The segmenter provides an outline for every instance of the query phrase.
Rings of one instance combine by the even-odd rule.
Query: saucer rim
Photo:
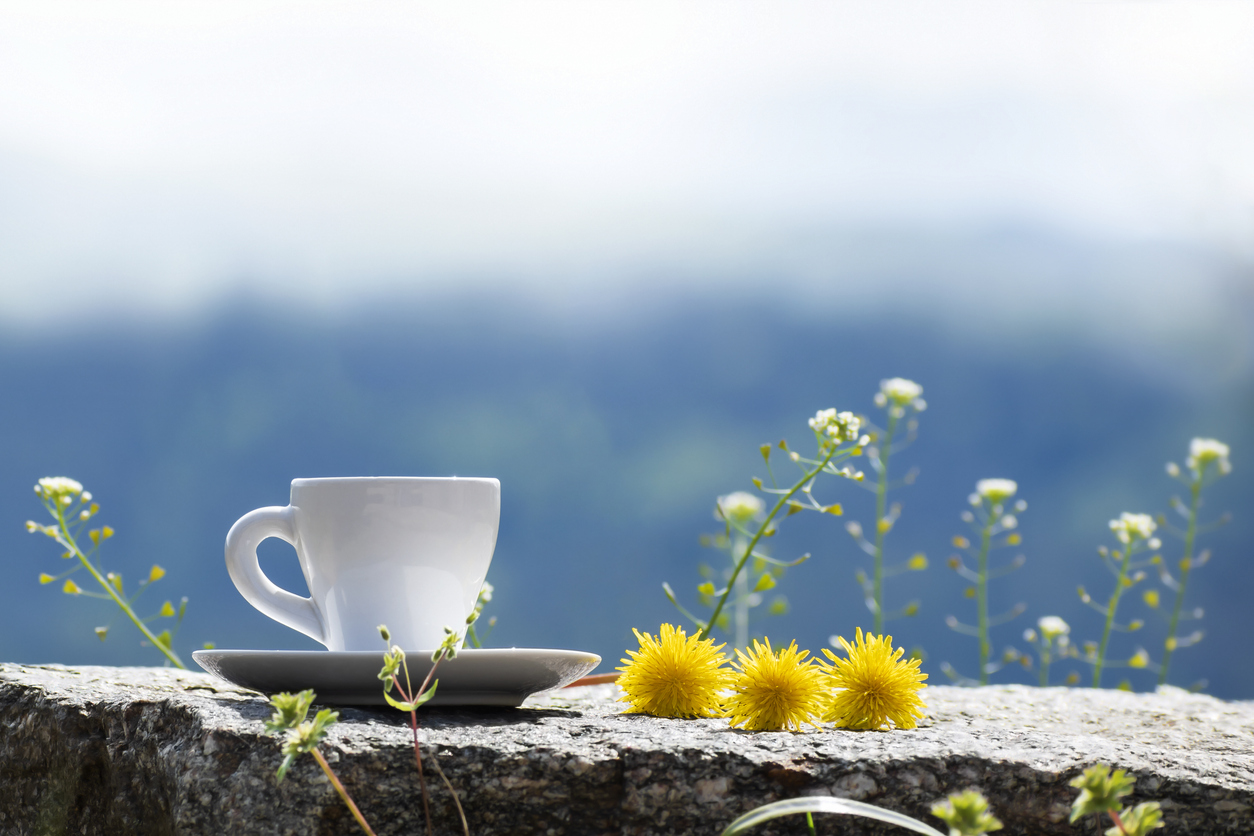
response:
[[[320,703],[359,706],[379,706],[385,703],[376,674],[368,677],[359,669],[368,664],[376,670],[386,651],[215,649],[193,651],[193,660],[210,675],[241,688],[263,694],[314,687]],[[456,658],[440,661],[441,668],[447,665],[454,681],[437,690],[431,706],[488,706],[517,707],[534,694],[560,689],[597,668],[603,657],[589,651],[565,649],[513,648],[470,648],[459,651]],[[267,660],[289,671],[277,677],[262,676],[270,681],[262,685],[255,674],[257,665],[269,666]],[[431,669],[431,651],[414,651],[415,665],[420,670]],[[541,676],[539,683],[534,676],[536,663],[557,677]],[[483,676],[485,667],[502,671],[498,681]],[[340,679],[339,671],[356,668],[354,675]],[[236,668],[228,677],[224,668]],[[244,671],[234,666],[242,662]]]
[[[203,648],[195,650],[191,655],[195,659],[204,654],[285,654],[319,656],[382,656],[387,649],[371,650],[340,651],[309,649],[269,649],[247,648]],[[473,656],[517,652],[556,654],[568,653],[596,657],[599,663],[604,658],[594,652],[563,648],[521,647],[508,647],[506,648],[462,648],[457,651],[457,657],[465,655]],[[404,649],[406,656],[421,656],[425,654],[429,658],[438,648],[412,650]],[[455,657],[443,660],[441,664],[455,661]]]

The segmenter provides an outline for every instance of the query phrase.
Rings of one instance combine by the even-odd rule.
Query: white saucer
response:
[[[377,678],[383,664],[383,650],[345,652],[319,651],[225,650],[197,650],[191,655],[203,669],[233,684],[267,694],[314,689],[320,704],[385,705],[382,682]],[[531,694],[568,685],[594,669],[602,657],[587,652],[549,648],[461,649],[455,659],[441,661],[435,677],[439,684],[430,705],[471,705],[518,706]],[[431,651],[407,651],[406,658],[413,687],[419,686],[431,666]]]

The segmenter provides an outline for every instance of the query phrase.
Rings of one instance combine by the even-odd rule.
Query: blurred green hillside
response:
[[[1063,615],[1077,640],[1099,637],[1100,618],[1077,601],[1078,583],[1104,596],[1112,583],[1096,556],[1097,545],[1111,543],[1105,522],[1123,511],[1164,512],[1177,485],[1164,474],[1165,461],[1183,461],[1191,436],[1213,436],[1231,444],[1234,473],[1209,491],[1205,518],[1233,510],[1235,522],[1200,541],[1216,555],[1191,581],[1189,603],[1206,608],[1206,641],[1175,656],[1172,681],[1183,686],[1204,677],[1218,697],[1254,698],[1254,668],[1248,662],[1254,615],[1243,593],[1254,584],[1254,466],[1254,359],[1238,335],[1212,335],[1197,344],[1101,340],[1044,329],[982,333],[978,323],[946,325],[887,312],[854,316],[692,300],[660,310],[580,323],[525,312],[505,299],[466,298],[339,315],[214,316],[163,328],[104,324],[73,334],[10,335],[0,339],[0,542],[8,581],[0,592],[0,660],[27,662],[156,664],[158,657],[121,621],[102,646],[91,630],[115,616],[104,603],[71,598],[35,579],[63,568],[51,543],[26,533],[22,523],[41,512],[30,488],[41,475],[72,475],[94,493],[116,535],[104,553],[106,565],[137,579],[156,561],[168,569],[150,604],[186,593],[192,601],[177,647],[304,648],[316,645],[250,609],[226,577],[222,549],[226,531],[240,515],[258,506],[286,504],[291,478],[339,475],[466,475],[499,477],[503,486],[500,536],[490,578],[496,586],[494,645],[574,647],[601,653],[609,670],[632,641],[631,630],[680,620],[659,589],[667,580],[691,603],[699,564],[719,556],[698,546],[698,534],[714,529],[713,501],[763,473],[757,445],[785,438],[803,450],[810,442],[806,418],[829,406],[871,414],[879,379],[899,375],[922,383],[928,403],[916,444],[893,460],[896,472],[919,465],[918,483],[893,494],[905,510],[889,541],[891,562],[925,551],[932,566],[889,583],[889,606],[919,598],[919,616],[888,625],[899,645],[923,645],[932,682],[943,682],[939,662],[973,670],[975,643],[946,629],[945,615],[974,620],[962,583],[945,565],[967,496],[980,477],[1014,478],[1030,507],[1020,520],[1028,566],[991,586],[994,612],[1026,601],[1028,614],[994,631],[995,645],[1025,647],[1020,634],[1043,614]],[[818,650],[832,636],[870,625],[852,574],[867,563],[837,519],[803,515],[787,520],[772,547],[780,558],[811,551],[813,558],[780,581],[792,612],[759,624],[756,630]],[[1126,615],[1150,622],[1142,634],[1118,637],[1111,653],[1127,658],[1140,643],[1159,656],[1164,629],[1136,596],[1125,603]],[[818,490],[865,525],[872,521],[873,495],[834,479]],[[272,540],[262,548],[263,567],[281,586],[304,589],[289,547]],[[1018,670],[993,681],[1034,681]],[[1132,684],[1152,688],[1153,676],[1141,671]],[[1180,546],[1165,537],[1168,558]]]

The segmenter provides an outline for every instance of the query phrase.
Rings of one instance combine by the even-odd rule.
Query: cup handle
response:
[[[311,599],[294,594],[275,585],[261,570],[256,549],[263,540],[274,537],[296,546],[293,522],[293,508],[272,506],[257,509],[246,514],[233,525],[227,535],[225,547],[225,558],[228,572],[237,589],[250,604],[267,616],[325,645],[325,635],[322,620]]]

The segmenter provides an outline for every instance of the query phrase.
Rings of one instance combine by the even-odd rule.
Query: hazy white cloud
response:
[[[1111,299],[1140,288],[1154,309],[1188,297],[1212,305],[1226,260],[1254,259],[1254,7],[1247,3],[656,3],[201,3],[33,3],[0,7],[0,286],[8,320],[105,307],[186,310],[240,287],[327,303],[399,287],[504,284],[542,296],[613,291],[627,295],[653,275],[693,289],[772,276],[833,291],[868,294],[867,275],[898,292],[985,291],[1007,273],[1048,300],[1064,290]],[[1011,251],[986,233],[1009,225],[1078,240],[1086,267],[1022,264],[1048,247],[1038,242]]]

